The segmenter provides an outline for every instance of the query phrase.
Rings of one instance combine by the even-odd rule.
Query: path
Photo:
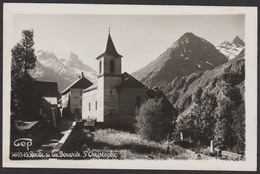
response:
[[[73,123],[73,121],[71,120],[62,118],[58,126],[58,132],[50,137],[49,141],[41,145],[41,148],[37,151],[42,152],[50,153],[52,150],[56,149],[60,148],[56,146],[62,145],[61,144],[62,142],[64,143],[66,136],[68,136],[69,131]]]

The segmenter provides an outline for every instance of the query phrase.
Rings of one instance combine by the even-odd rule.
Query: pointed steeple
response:
[[[110,55],[116,57],[122,57],[116,50],[116,49],[113,42],[110,34],[110,30],[109,30],[107,42],[106,48],[104,53],[97,57],[96,59],[98,59],[105,55],[105,54]]]
[[[122,56],[117,53],[119,52],[117,52],[111,37],[110,32],[109,33],[107,43],[105,53],[109,54],[116,57],[120,56]]]

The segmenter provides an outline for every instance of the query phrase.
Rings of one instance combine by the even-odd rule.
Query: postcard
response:
[[[3,167],[20,168],[66,168],[182,170],[211,170],[256,171],[257,151],[257,7],[213,6],[116,5],[13,3],[4,3],[3,78]]]

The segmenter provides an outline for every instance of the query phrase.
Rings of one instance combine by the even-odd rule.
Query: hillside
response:
[[[219,146],[219,148],[235,152],[235,153],[244,154],[245,146],[245,101],[244,97],[245,87],[244,83],[245,77],[245,67],[244,52],[235,58],[215,69],[204,72],[197,72],[174,81],[167,86],[167,97],[174,103],[175,107],[180,113],[177,119],[176,130],[183,132],[184,137],[196,141],[200,140],[203,144],[207,144],[212,140],[216,141]]]
[[[59,59],[54,53],[41,50],[37,52],[37,56],[36,67],[30,73],[32,77],[42,81],[50,81],[57,82],[58,84],[58,88],[60,92],[70,85],[72,83],[80,76],[81,76],[81,72],[84,72],[84,76],[90,80],[90,81],[94,81],[94,80],[96,76],[96,72],[90,67],[84,64],[79,58],[76,54],[73,53],[72,52],[68,58],[61,58]]]
[[[241,91],[242,96],[244,96],[244,81],[245,67],[244,52],[237,57],[238,58],[233,59],[226,63],[218,67],[213,70],[209,70],[205,72],[196,72],[184,77],[177,78],[166,86],[166,94],[169,99],[175,106],[178,111],[181,112],[185,111],[193,102],[193,94],[197,91],[198,87],[204,89],[202,90],[214,94],[220,101],[223,96],[221,92],[223,86],[221,86],[221,79],[224,74],[230,74],[230,78],[234,74],[238,81],[236,85]]]
[[[163,90],[165,88],[161,88],[168,84],[176,78],[182,77],[193,73],[199,71],[204,71],[213,69],[224,63],[228,61],[227,57],[226,57],[215,48],[211,43],[204,39],[197,36],[192,33],[186,33],[182,36],[169,48],[155,60],[143,68],[131,74],[147,86],[150,87],[158,86]]]
[[[203,145],[208,145],[211,140],[215,140],[219,144],[220,148],[242,154],[244,154],[245,142],[245,110],[244,93],[245,89],[244,82],[245,76],[244,43],[240,38],[236,37],[232,43],[224,42],[222,45],[222,51],[226,49],[240,48],[239,52],[233,54],[234,58],[226,57],[209,42],[191,33],[186,33],[161,55],[155,60],[148,65],[133,74],[139,80],[149,87],[158,86],[165,93],[167,97],[177,110],[179,114],[176,123],[175,137],[178,139],[180,131],[185,139],[191,141],[196,142],[200,141]]]

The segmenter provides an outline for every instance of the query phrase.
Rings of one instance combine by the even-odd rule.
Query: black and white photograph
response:
[[[5,3],[4,8],[3,107],[3,166],[14,167],[86,168],[200,170],[243,170],[252,171],[256,170],[257,124],[257,92],[257,7],[158,6],[63,4],[33,4]]]

